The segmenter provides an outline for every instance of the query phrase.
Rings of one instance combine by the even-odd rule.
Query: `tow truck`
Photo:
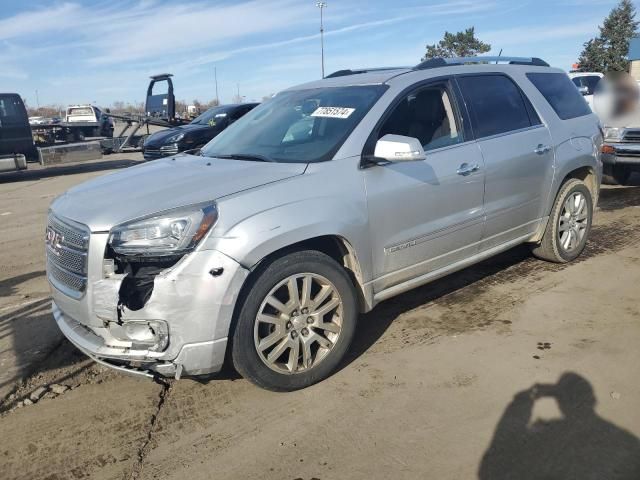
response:
[[[152,76],[147,91],[144,114],[113,114],[105,110],[104,112],[91,105],[76,105],[68,108],[65,121],[41,123],[30,125],[25,106],[20,95],[16,93],[0,94],[0,172],[23,170],[28,167],[28,161],[36,161],[45,166],[98,159],[107,154],[140,151],[151,125],[168,128],[188,123],[187,119],[176,118],[174,89],[171,78],[173,74],[164,73]],[[115,119],[124,125],[116,136],[109,138],[113,133],[113,127],[109,133],[105,118],[111,126]],[[154,87],[163,83],[167,84],[166,93],[154,93]],[[77,112],[82,113],[83,109],[90,115],[78,117]],[[140,133],[143,128],[147,131]]]

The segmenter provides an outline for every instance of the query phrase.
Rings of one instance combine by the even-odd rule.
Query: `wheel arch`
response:
[[[546,210],[547,214],[546,219],[529,243],[539,243],[544,235],[548,227],[549,217],[557,198],[563,186],[571,179],[577,179],[583,181],[591,193],[594,211],[598,201],[600,186],[600,178],[596,170],[591,165],[583,165],[567,172],[558,183],[551,197],[551,201]]]
[[[281,246],[263,257],[250,268],[250,274],[244,285],[251,286],[253,275],[259,275],[264,266],[288,254],[299,251],[309,250],[318,251],[330,257],[343,267],[349,276],[358,294],[357,300],[359,309],[362,313],[368,311],[373,307],[373,294],[366,287],[360,261],[352,244],[343,236],[336,234],[327,234],[304,239]]]
[[[567,173],[562,180],[556,191],[556,196],[564,184],[571,179],[577,179],[583,181],[587,186],[591,192],[594,209],[597,204],[600,188],[600,181],[594,168],[590,166],[582,166]]]

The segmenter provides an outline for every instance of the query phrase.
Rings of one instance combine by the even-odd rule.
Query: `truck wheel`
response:
[[[246,292],[232,336],[232,359],[235,367],[241,375],[260,387],[275,391],[291,391],[307,387],[324,379],[332,373],[344,356],[354,335],[357,318],[356,291],[345,269],[327,255],[316,251],[302,251],[292,253],[278,259],[263,267]]]
[[[549,261],[559,263],[565,263],[573,260],[581,254],[586,244],[587,238],[591,228],[593,213],[593,204],[591,192],[583,181],[576,179],[569,179],[561,188],[557,196],[550,215],[545,233],[540,243],[533,246],[532,251],[536,257]]]

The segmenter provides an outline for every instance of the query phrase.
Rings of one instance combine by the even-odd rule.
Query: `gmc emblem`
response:
[[[46,245],[52,249],[54,253],[59,254],[58,250],[60,249],[61,245],[64,241],[64,236],[60,233],[57,232],[50,227],[47,227],[45,237],[45,241]]]

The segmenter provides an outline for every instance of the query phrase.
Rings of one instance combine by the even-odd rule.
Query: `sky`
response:
[[[93,103],[106,107],[115,101],[144,102],[149,75],[168,72],[173,74],[176,98],[190,103],[194,99],[208,101],[215,98],[214,68],[217,73],[219,97],[222,103],[230,103],[238,90],[246,101],[259,100],[284,88],[320,78],[320,12],[315,0],[202,0],[186,1],[140,0],[135,1],[115,0],[18,1],[0,0],[0,91],[20,93],[30,106]],[[381,66],[410,66],[419,63],[427,44],[436,43],[446,31],[456,32],[475,25],[477,38],[492,45],[492,54],[541,57],[553,66],[568,70],[577,59],[583,43],[597,34],[599,24],[618,1],[596,0],[325,0],[324,19],[325,69],[327,73],[341,69]]]

